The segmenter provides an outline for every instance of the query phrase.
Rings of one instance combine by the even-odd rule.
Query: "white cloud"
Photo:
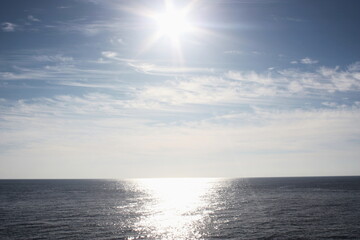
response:
[[[319,102],[336,101],[337,93],[350,91],[355,92],[360,91],[360,73],[357,62],[344,68],[336,67],[331,68],[322,66],[310,71],[295,68],[285,69],[272,69],[261,72],[231,70],[223,72],[216,70],[204,68],[175,66],[171,65],[159,65],[137,60],[119,58],[117,52],[111,51],[102,51],[103,61],[89,61],[83,62],[61,54],[49,54],[18,56],[20,68],[16,63],[10,62],[13,67],[7,71],[0,72],[0,80],[36,80],[44,81],[48,84],[54,84],[84,88],[93,88],[110,89],[114,91],[121,91],[127,100],[122,103],[124,108],[131,109],[161,109],[165,111],[173,111],[172,106],[187,106],[195,104],[208,105],[223,105],[230,106],[234,104],[252,104],[256,102],[276,101],[276,97],[282,97],[294,101],[299,101],[297,97],[308,98],[317,98]],[[157,78],[153,77],[154,81],[143,82],[137,86],[118,78],[125,72],[129,73],[129,67],[138,72],[161,77]],[[352,98],[349,102],[356,100]]]
[[[307,57],[302,59],[299,61],[303,64],[315,64],[319,62],[318,60],[315,60]]]
[[[348,66],[348,70],[351,72],[360,72],[360,62],[356,62]]]
[[[116,52],[108,51],[103,51],[102,54],[103,56],[109,58],[113,58],[117,57],[118,54]]]
[[[160,106],[198,104],[208,105],[219,104],[235,104],[241,102],[250,102],[259,97],[270,96],[275,96],[277,93],[277,89],[270,86],[263,87],[262,85],[258,86],[246,85],[239,81],[233,81],[222,77],[206,76],[200,76],[196,77],[190,77],[166,82],[160,85],[149,85],[137,91],[136,98],[134,101],[140,105],[144,105],[144,103],[151,104],[154,106]]]
[[[128,108],[162,108],[167,109],[172,105],[203,104],[207,105],[216,104],[231,104],[260,101],[267,97],[284,97],[290,99],[294,97],[311,97],[316,96],[326,102],[330,98],[335,98],[337,92],[360,91],[360,73],[354,64],[342,70],[338,67],[330,68],[321,66],[313,71],[305,71],[298,69],[268,70],[263,72],[230,70],[223,73],[211,69],[188,67],[164,66],[127,59],[120,59],[116,52],[106,51],[101,53],[105,60],[101,60],[102,65],[110,64],[104,68],[99,65],[99,61],[82,63],[70,57],[59,54],[55,55],[36,55],[25,61],[35,61],[46,64],[28,68],[14,66],[12,71],[0,72],[0,80],[29,80],[34,79],[44,81],[48,83],[78,87],[110,89],[117,91],[125,91],[128,96],[127,102],[123,104]],[[130,66],[134,70],[145,74],[168,77],[169,81],[162,78],[157,81],[146,82],[136,87],[118,80],[118,76],[125,71],[130,71],[125,66]]]
[[[71,57],[64,56],[61,54],[58,54],[54,55],[38,55],[33,57],[36,61],[43,62],[72,62],[74,59]]]
[[[125,44],[125,43],[123,39],[119,37],[114,37],[110,39],[110,43],[116,45],[120,45],[118,44],[123,45]]]
[[[300,83],[296,81],[292,81],[289,85],[288,88],[290,92],[295,93],[303,91],[303,87]]]
[[[125,71],[117,66],[112,66],[109,68],[104,69],[100,66],[98,61],[84,61],[80,59],[74,59],[70,56],[66,56],[61,54],[47,54],[37,55],[30,54],[26,55],[20,55],[18,56],[14,55],[15,61],[11,59],[6,62],[13,66],[7,71],[0,72],[0,80],[33,80],[44,81],[49,83],[58,84],[64,83],[68,81],[73,83],[77,81],[82,84],[84,83],[90,86],[91,84],[95,85],[113,83],[113,85],[118,85],[118,76]],[[111,63],[111,61],[103,61],[106,63]]]
[[[308,57],[298,60],[294,60],[289,63],[294,64],[300,64],[298,63],[309,65],[318,63],[320,61],[312,59]]]
[[[232,55],[236,55],[253,56],[264,55],[264,52],[256,51],[257,50],[249,51],[233,50],[227,50],[223,52],[225,54]]]
[[[269,71],[262,73],[252,71],[248,72],[234,71],[227,71],[224,76],[229,79],[239,81],[244,84],[240,86],[242,90],[246,90],[249,92],[261,92],[260,88],[265,86],[270,90],[271,94],[262,94],[257,96],[285,96],[289,97],[293,94],[302,94],[303,96],[315,94],[322,95],[334,94],[335,92],[360,91],[360,71],[359,71],[356,63],[351,65],[344,70],[342,70],[338,67],[331,68],[325,67],[320,67],[312,71],[305,71],[298,69],[285,69],[274,71]]]
[[[92,36],[108,32],[118,34],[120,30],[131,30],[131,29],[135,30],[144,26],[142,24],[130,22],[125,22],[119,19],[112,19],[112,21],[95,21],[91,22],[78,20],[63,22],[59,22],[55,25],[50,25],[46,26],[50,29],[53,29],[57,31],[72,32],[80,33],[88,36]]]
[[[325,106],[333,108],[339,107],[339,105],[335,102],[323,102],[322,104]]]
[[[35,22],[40,22],[40,19],[37,18],[32,15],[28,15],[27,19],[28,17],[28,20]]]
[[[57,7],[57,9],[67,9],[72,7],[69,6],[61,6]]]
[[[273,79],[270,76],[270,75],[259,74],[254,71],[245,72],[235,71],[228,71],[225,76],[228,78],[235,80],[250,82],[253,82],[261,84],[268,85],[273,83]]]
[[[322,67],[320,67],[317,72],[321,74],[322,76],[327,77],[331,77],[336,74],[337,74],[338,70],[339,72],[339,68],[338,66],[334,68]]]
[[[171,66],[173,65],[167,66],[163,66],[145,62],[131,61],[130,60],[127,64],[135,70],[146,74],[157,75],[172,75],[180,73],[188,73],[186,74],[195,73],[206,73],[213,72],[213,69],[205,68],[188,67],[178,66]]]
[[[262,55],[265,53],[258,51],[252,51],[251,53],[255,55]]]
[[[14,32],[17,28],[18,26],[16,24],[8,22],[3,22],[1,25],[1,27],[2,31],[7,32]]]
[[[332,93],[336,91],[344,92],[347,91],[360,91],[360,75],[358,71],[340,70],[339,67],[331,68],[323,67],[319,67],[316,71],[312,72],[301,71],[297,69],[287,69],[278,71],[281,76],[288,81],[295,81],[302,86],[304,90],[321,91],[327,91],[328,93]]]
[[[236,55],[241,55],[246,54],[242,51],[238,50],[228,50],[223,52],[225,53],[223,54]]]
[[[355,164],[346,165],[344,159],[354,163],[358,162],[360,131],[356,126],[360,119],[359,107],[337,108],[322,110],[296,110],[286,111],[257,109],[253,112],[243,112],[233,113],[231,117],[219,115],[220,122],[214,118],[185,121],[180,124],[172,124],[157,116],[156,121],[163,124],[148,124],[154,121],[144,117],[149,113],[129,112],[124,111],[113,97],[103,94],[93,93],[82,97],[60,96],[50,99],[36,99],[14,103],[9,102],[0,108],[2,135],[0,146],[7,146],[7,150],[1,153],[0,170],[1,176],[16,177],[21,175],[23,169],[18,166],[25,167],[29,173],[33,173],[38,177],[69,177],[73,176],[84,177],[122,177],[161,176],[160,165],[169,167],[171,175],[180,170],[180,176],[187,176],[185,169],[202,169],[201,173],[208,176],[217,171],[219,176],[238,176],[244,174],[250,176],[274,174],[272,166],[282,159],[289,164],[285,172],[281,171],[281,175],[306,175],[308,169],[300,167],[309,161],[313,163],[325,162],[313,172],[330,173],[332,164],[339,166],[338,173],[357,172],[360,166]],[[32,167],[38,164],[45,166],[46,172]],[[137,172],[132,172],[134,165]],[[211,169],[203,168],[204,164]]]

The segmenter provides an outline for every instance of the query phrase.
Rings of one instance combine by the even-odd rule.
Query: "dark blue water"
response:
[[[310,178],[268,178],[246,179],[178,179],[118,180],[0,180],[0,239],[360,239],[360,177],[312,177]]]

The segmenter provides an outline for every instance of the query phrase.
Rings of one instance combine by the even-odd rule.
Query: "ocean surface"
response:
[[[262,178],[240,179],[150,179],[125,180],[0,180],[0,239],[171,239],[360,239],[360,177],[306,177],[302,178]]]

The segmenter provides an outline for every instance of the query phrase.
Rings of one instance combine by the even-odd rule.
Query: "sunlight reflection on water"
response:
[[[139,180],[0,180],[0,239],[146,239],[150,240],[165,239],[339,239],[359,239],[360,233],[359,225],[360,211],[354,211],[360,208],[360,177],[307,177],[301,178],[210,179],[161,179]]]
[[[143,216],[136,224],[136,231],[144,233],[143,237],[147,238],[164,239],[199,239],[202,235],[200,232],[206,224],[208,213],[207,206],[214,185],[219,179],[189,179],[140,179],[136,180],[137,187],[146,193],[148,196],[143,207]]]

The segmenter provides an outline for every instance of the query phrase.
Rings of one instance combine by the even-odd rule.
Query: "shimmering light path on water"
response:
[[[126,180],[0,180],[0,239],[6,239],[300,239],[359,239],[360,229],[358,222],[360,215],[360,177],[323,177],[319,178],[269,178],[247,179],[148,179]]]
[[[208,212],[207,207],[210,202],[209,197],[214,186],[219,180],[211,179],[143,179],[136,181],[137,187],[149,195],[149,201],[144,206],[144,216],[139,222],[135,224],[137,230],[141,231],[145,229],[153,237],[157,238],[174,239],[199,238],[202,236],[201,231],[206,225],[206,221],[208,217]]]

